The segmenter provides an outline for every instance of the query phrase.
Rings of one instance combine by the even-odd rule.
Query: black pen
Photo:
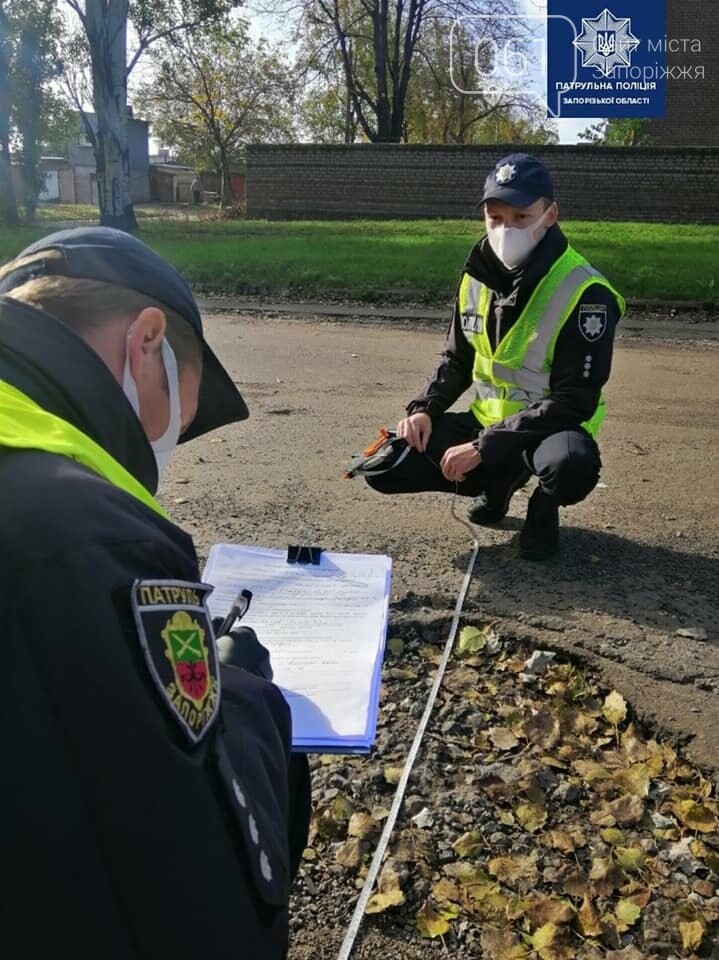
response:
[[[234,626],[236,621],[242,619],[249,609],[253,594],[249,589],[243,589],[237,595],[225,619],[216,634],[217,638],[229,634]]]

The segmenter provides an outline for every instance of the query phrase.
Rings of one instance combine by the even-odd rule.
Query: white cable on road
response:
[[[472,552],[461,589],[457,599],[449,634],[444,649],[424,711],[400,777],[392,804],[346,934],[338,955],[338,960],[348,960],[350,955],[370,897],[399,812],[410,775],[417,755],[452,651],[461,613],[479,549],[479,542],[474,538]]]

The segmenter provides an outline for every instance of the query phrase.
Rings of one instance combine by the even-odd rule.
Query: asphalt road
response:
[[[715,343],[635,341],[617,346],[613,375],[607,391],[609,411],[601,439],[604,468],[600,487],[582,504],[562,510],[562,555],[544,566],[520,562],[515,541],[528,500],[524,490],[515,497],[503,530],[479,532],[482,549],[465,611],[474,621],[497,620],[500,630],[591,663],[608,686],[616,686],[653,730],[683,744],[688,758],[719,772],[719,438],[717,429],[719,349]],[[251,420],[193,442],[176,455],[163,486],[163,498],[174,518],[194,535],[199,554],[204,555],[214,541],[282,546],[307,541],[336,551],[385,552],[393,556],[393,618],[444,623],[452,610],[469,554],[469,532],[451,519],[449,498],[440,495],[382,498],[360,482],[341,479],[350,458],[373,438],[380,424],[392,425],[430,370],[443,337],[439,329],[247,314],[210,314],[208,336],[240,384],[251,409]]]

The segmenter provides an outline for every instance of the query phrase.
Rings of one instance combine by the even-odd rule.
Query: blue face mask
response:
[[[178,442],[181,430],[181,410],[179,392],[179,378],[176,357],[166,338],[162,338],[161,351],[168,386],[170,413],[168,424],[164,433],[159,439],[149,441],[157,462],[158,478],[161,477]],[[130,370],[129,359],[129,334],[123,376],[122,389],[136,414],[140,419],[140,406],[137,385]]]

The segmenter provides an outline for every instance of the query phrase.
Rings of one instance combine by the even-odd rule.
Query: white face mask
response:
[[[487,231],[490,245],[497,258],[510,270],[519,266],[527,260],[546,233],[546,227],[542,229],[539,236],[535,238],[535,230],[546,214],[545,210],[533,223],[526,227],[508,227],[504,225],[488,226]]]
[[[177,444],[181,430],[181,410],[179,392],[179,380],[176,357],[167,340],[163,338],[161,352],[168,385],[170,413],[167,429],[161,437],[150,442],[157,464],[158,478],[160,478]],[[123,391],[139,419],[140,407],[137,386],[130,369],[129,358],[129,334],[128,336],[122,386]]]

